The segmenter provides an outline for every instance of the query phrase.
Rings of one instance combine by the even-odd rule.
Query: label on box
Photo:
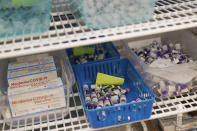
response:
[[[13,79],[8,79],[8,82],[9,86],[18,87],[25,85],[30,85],[34,82],[35,83],[41,83],[45,81],[48,81],[53,79],[57,79],[57,74],[56,69],[55,71],[45,72],[39,74],[31,75],[27,75],[22,77],[18,77]]]
[[[56,70],[56,67],[54,63],[49,63],[51,64],[47,64],[34,67],[25,68],[17,70],[14,70],[8,71],[8,79],[12,79],[17,77],[21,77],[27,75],[29,75],[38,74],[42,72],[52,71]]]
[[[39,77],[26,80],[20,81],[16,81],[18,82],[14,81],[15,82],[11,83],[10,87],[8,87],[8,91],[7,93],[8,95],[21,94],[28,92],[32,92],[38,90],[49,88],[53,88],[61,86],[63,86],[63,84],[61,78],[54,79],[52,80],[48,79],[48,76],[39,76]]]
[[[8,68],[8,70],[14,70],[22,68],[26,68],[32,66],[38,66],[42,64],[48,64],[46,63],[50,64],[48,63],[54,63],[54,60],[52,56],[47,56],[49,57],[45,57],[41,59],[28,61],[26,62],[15,62],[9,63]]]
[[[34,113],[42,112],[44,111],[51,110],[59,108],[66,107],[66,104],[64,91],[64,87],[61,87],[57,88],[47,89],[43,90],[34,92],[11,96],[8,97],[11,111],[12,117],[22,116]]]

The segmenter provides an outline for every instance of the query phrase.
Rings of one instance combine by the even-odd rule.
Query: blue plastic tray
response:
[[[132,65],[130,63],[128,59],[114,59],[112,60],[104,61],[100,61],[92,63],[88,63],[75,66],[74,68],[76,75],[81,96],[83,106],[85,110],[92,127],[93,128],[99,128],[103,127],[116,125],[135,121],[142,120],[149,118],[151,114],[153,102],[154,102],[155,96],[151,89],[150,89],[139,75]],[[99,72],[111,75],[125,78],[125,82],[124,83],[123,88],[130,88],[130,92],[127,96],[127,104],[112,106],[102,108],[98,109],[87,109],[84,97],[83,89],[83,85],[85,84],[92,85],[90,84],[95,84],[97,72]],[[140,97],[141,101],[135,102],[130,102],[135,99]],[[105,116],[101,114],[105,113]]]
[[[27,35],[40,34],[45,32],[48,31],[50,24],[51,3],[51,0],[17,0],[22,2],[18,5],[13,3],[13,1],[18,1],[16,0],[0,0],[0,38],[14,37],[18,36]],[[32,4],[31,1],[35,1]]]
[[[116,48],[114,46],[112,42],[108,42],[104,43],[95,45],[90,45],[85,47],[97,48],[100,47],[104,47],[104,50],[107,52],[103,60],[107,60],[116,58],[120,58],[120,55]],[[72,54],[73,56],[73,49],[71,48],[66,50],[67,53],[72,66],[77,65],[76,63],[72,61],[71,56]],[[91,62],[93,61],[88,61]]]

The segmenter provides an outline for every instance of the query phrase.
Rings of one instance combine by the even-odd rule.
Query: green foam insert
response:
[[[95,48],[83,47],[75,47],[73,50],[73,55],[76,56],[81,56],[87,54],[93,55],[95,52]]]
[[[109,75],[108,75],[101,73],[98,72],[97,74],[96,85],[123,85],[124,83],[124,78],[117,77]]]

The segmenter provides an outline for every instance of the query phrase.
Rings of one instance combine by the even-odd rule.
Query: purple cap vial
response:
[[[85,91],[89,89],[87,84],[84,84],[83,87],[84,92]]]
[[[93,98],[97,98],[97,96],[95,92],[92,92],[91,95],[92,100]]]
[[[111,100],[112,105],[118,104],[118,99],[119,99],[118,95],[115,95],[111,96],[110,102]]]
[[[183,90],[187,88],[187,85],[185,84],[179,84],[180,88],[180,90]]]
[[[102,100],[99,100],[97,106],[97,108],[100,108],[104,106],[104,104]]]
[[[103,96],[97,99],[100,101],[104,101],[103,102],[107,99],[105,98],[107,97]]]
[[[89,97],[85,97],[85,101],[86,103],[91,102],[91,98]]]
[[[85,91],[84,92],[85,97],[90,97],[90,92],[87,90]]]
[[[173,94],[174,96],[178,96],[178,92],[176,91],[174,91]]]
[[[97,89],[96,88],[96,85],[93,85],[92,83],[91,88],[93,90]]]
[[[111,96],[108,92],[106,95],[106,99],[110,99],[111,97]]]
[[[184,58],[180,58],[179,61],[180,62],[184,62],[186,60]]]
[[[86,105],[87,109],[93,109],[93,105],[91,103],[87,103]]]
[[[162,55],[161,51],[157,51],[157,53],[156,53],[158,57],[161,57]]]
[[[111,105],[109,100],[106,99],[104,102],[104,106],[110,106]]]
[[[120,104],[126,104],[126,96],[125,95],[121,95],[120,98]]]
[[[117,105],[118,103],[119,102],[115,101],[111,104],[113,105]]]
[[[166,90],[162,90],[161,94],[162,93],[164,95],[165,95],[169,92]]]
[[[92,100],[93,103],[98,103],[98,100],[95,96]]]
[[[119,89],[115,89],[117,90],[113,90],[113,92],[114,94],[119,96],[120,94],[121,96],[121,93]]]
[[[92,108],[95,109],[97,108],[97,104],[92,104]]]

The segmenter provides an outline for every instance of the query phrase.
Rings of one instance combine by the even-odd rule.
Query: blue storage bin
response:
[[[0,38],[15,37],[17,36],[28,35],[40,34],[45,32],[49,30],[50,24],[51,2],[51,0],[0,0]]]
[[[114,46],[112,42],[108,42],[104,43],[95,45],[90,45],[85,47],[96,48],[94,49],[102,47],[106,53],[105,52],[104,60],[107,60],[116,58],[120,58],[120,55],[116,48]],[[73,56],[73,49],[71,48],[66,50],[67,53],[72,66],[76,65],[75,61],[72,60],[71,56]],[[99,54],[96,50],[95,53],[96,55],[100,55]],[[93,61],[89,61],[87,62],[91,62]]]
[[[127,123],[135,121],[142,120],[149,118],[151,114],[153,102],[154,102],[155,96],[152,91],[146,84],[134,68],[130,63],[128,59],[115,59],[111,60],[105,61],[100,61],[92,63],[81,64],[74,67],[75,72],[78,83],[79,90],[81,95],[82,103],[85,110],[88,118],[91,124],[92,128],[98,128],[115,125]],[[90,84],[95,84],[97,73],[98,72],[99,72],[114,76],[116,76],[124,78],[125,80],[123,87],[124,88],[130,88],[130,93],[126,95],[127,99],[127,104],[118,105],[105,107],[98,109],[87,109],[86,106],[83,89],[83,85],[85,84],[92,85]],[[140,97],[141,101],[135,102],[130,102],[135,99]]]
[[[128,24],[132,24],[149,20],[152,16],[154,11],[155,0],[69,0],[70,9],[76,17],[81,19],[85,24],[91,28],[95,29],[106,28]]]

